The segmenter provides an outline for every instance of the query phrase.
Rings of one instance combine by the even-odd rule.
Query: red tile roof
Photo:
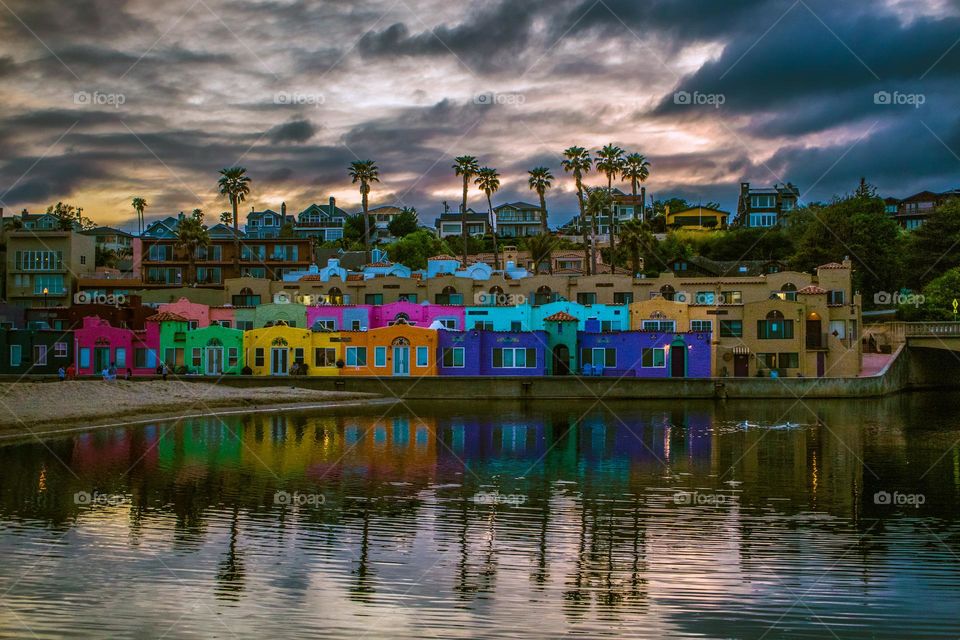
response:
[[[544,321],[549,322],[578,322],[577,318],[563,311],[561,311],[544,319]]]
[[[445,254],[441,254],[428,258],[428,262],[430,260],[442,261],[441,260],[447,261],[452,260],[456,260],[456,258],[450,256]]]
[[[815,285],[809,285],[797,291],[798,294],[805,295],[822,295],[827,293],[828,291]]]
[[[360,281],[364,280],[364,275],[362,274],[348,274],[347,277],[347,281]]]
[[[158,322],[175,321],[182,322],[186,322],[187,318],[175,313],[169,312],[161,312],[147,318],[146,319],[147,321]]]
[[[842,264],[833,262],[818,266],[818,269],[845,269],[846,267]]]
[[[309,275],[305,275],[299,278],[299,281],[322,281],[322,276],[314,274]]]

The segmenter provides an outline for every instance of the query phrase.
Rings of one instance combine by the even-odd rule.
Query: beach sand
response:
[[[77,381],[0,383],[0,438],[61,431],[86,426],[90,428],[118,423],[227,412],[229,408],[251,411],[264,406],[276,409],[304,407],[350,402],[363,404],[382,401],[377,394],[312,390],[294,387],[239,388],[200,382],[184,383],[172,379],[168,381],[117,381],[85,380]]]

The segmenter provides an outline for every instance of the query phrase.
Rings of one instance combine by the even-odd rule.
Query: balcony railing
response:
[[[960,322],[895,322],[890,324],[894,336],[900,338],[930,336],[960,336]]]

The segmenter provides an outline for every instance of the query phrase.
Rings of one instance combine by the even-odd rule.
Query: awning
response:
[[[746,346],[734,346],[733,349],[733,353],[739,355],[744,355],[750,353],[750,349]]]

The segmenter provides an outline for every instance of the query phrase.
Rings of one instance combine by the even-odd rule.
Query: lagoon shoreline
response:
[[[360,407],[395,403],[396,399],[373,393],[317,390],[296,386],[292,383],[284,387],[237,388],[208,381],[186,384],[179,379],[143,381],[106,381],[91,379],[47,382],[24,381],[0,384],[0,441],[10,441],[41,436],[46,437],[105,428],[208,416],[283,411]]]

